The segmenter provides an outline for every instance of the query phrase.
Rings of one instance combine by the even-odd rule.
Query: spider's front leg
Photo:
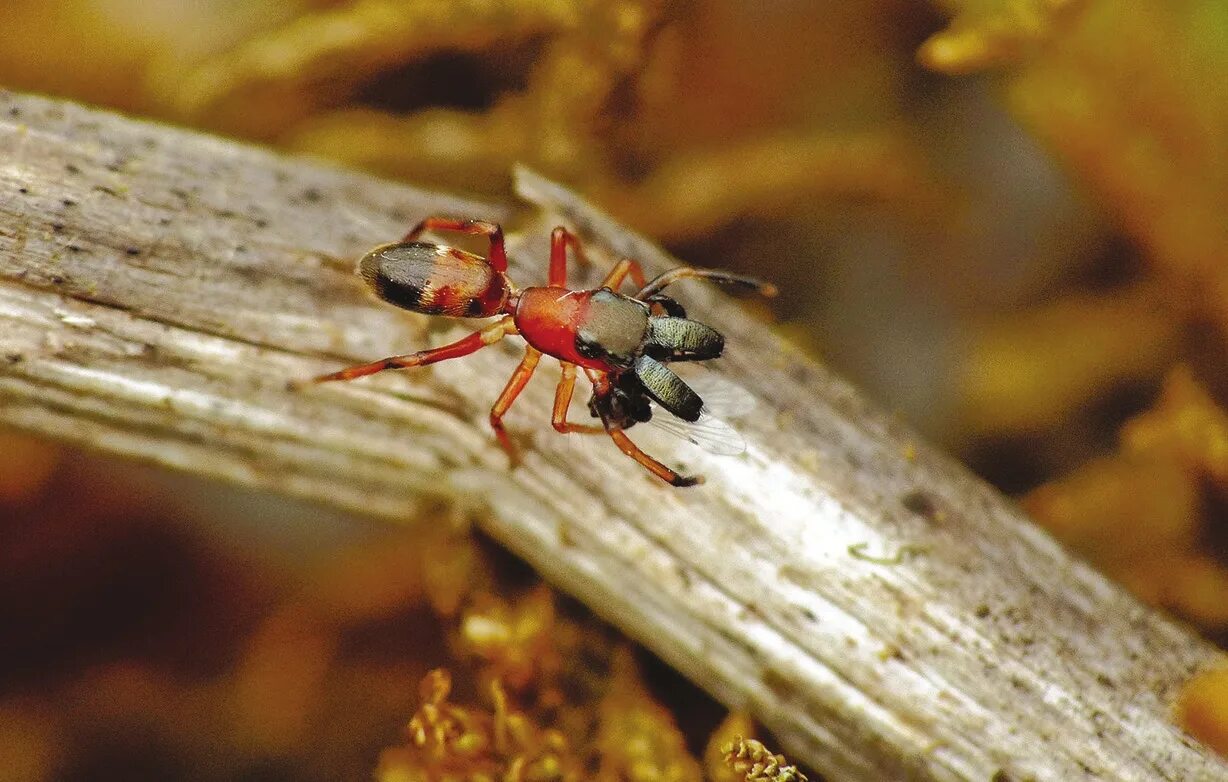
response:
[[[665,288],[683,279],[706,279],[724,285],[742,288],[767,298],[775,297],[779,292],[775,285],[747,276],[721,270],[703,269],[692,267],[677,267],[661,274],[648,283],[636,281],[640,288],[634,297],[643,300],[656,296]]]

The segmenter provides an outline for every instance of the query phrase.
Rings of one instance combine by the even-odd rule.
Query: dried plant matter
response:
[[[381,782],[572,782],[582,779],[578,765],[563,736],[556,731],[542,729],[523,714],[510,708],[507,696],[496,682],[488,692],[494,708],[490,711],[463,707],[449,702],[452,685],[450,673],[438,668],[427,675],[419,688],[423,702],[406,727],[408,741],[405,746],[385,751],[375,776]]]
[[[788,765],[782,755],[771,753],[759,740],[737,737],[734,741],[726,745],[724,752],[726,762],[736,771],[743,774],[746,782],[808,782],[808,778],[794,766]]]
[[[1061,34],[1088,0],[938,0],[935,4],[946,8],[954,16],[949,27],[926,41],[919,51],[919,58],[928,67],[951,74],[962,74],[1017,61],[1036,52],[1056,36]]]
[[[687,752],[684,738],[678,728],[673,716],[649,695],[627,650],[622,650],[615,656],[609,689],[599,708],[599,725],[594,745],[602,760],[595,778],[596,782],[700,782],[701,774],[699,763]]]
[[[1087,555],[1146,600],[1164,606],[1211,630],[1228,628],[1228,569],[1203,550],[1211,529],[1216,523],[1214,498],[1228,496],[1228,412],[1212,398],[1185,366],[1171,372],[1161,396],[1153,408],[1133,418],[1122,429],[1120,450],[1033,491],[1023,501],[1038,520]]]
[[[680,47],[704,19],[702,6],[646,0],[607,2],[547,0],[472,0],[444,4],[415,0],[349,0],[289,16],[280,24],[252,29],[245,39],[195,60],[171,50],[151,67],[151,100],[157,108],[183,121],[247,136],[274,138],[287,147],[410,178],[494,191],[505,190],[509,168],[519,161],[586,186],[590,194],[631,221],[660,234],[690,237],[749,214],[779,214],[807,193],[826,198],[851,196],[928,203],[915,152],[898,129],[763,128],[722,153],[693,143],[660,162],[659,136],[645,126],[675,107],[691,86],[675,71]],[[380,75],[429,62],[432,56],[464,52],[498,72],[508,70],[507,52],[520,45],[536,52],[521,85],[493,96],[492,105],[475,111],[438,106],[404,113],[356,104],[359,92]],[[642,169],[651,160],[650,173],[627,176],[627,168]]]

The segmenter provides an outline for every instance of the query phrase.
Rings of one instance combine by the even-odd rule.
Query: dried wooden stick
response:
[[[480,508],[485,530],[729,705],[748,707],[776,733],[785,750],[835,780],[1183,780],[1228,778],[1228,766],[1172,726],[1168,704],[1189,675],[1224,660],[1211,645],[1138,603],[1062,550],[1005,499],[863,401],[849,386],[787,345],[718,294],[697,284],[685,294],[693,312],[724,330],[729,344],[723,374],[758,398],[755,412],[739,423],[749,448],[741,457],[716,457],[653,441],[655,450],[671,463],[707,474],[708,485],[690,489],[665,488],[600,439],[576,443],[549,428],[550,380],[533,382],[507,422],[527,450],[525,465],[510,472],[486,425],[486,411],[515,362],[516,340],[425,370],[291,392],[286,383],[354,362],[435,345],[465,332],[466,325],[412,316],[375,302],[352,274],[353,259],[371,244],[395,238],[428,213],[507,218],[507,209],[413,189],[224,141],[38,98],[0,92],[0,415],[7,424],[95,448],[397,520],[440,498]],[[619,255],[637,256],[652,272],[674,261],[558,186],[521,171],[520,192],[541,209],[512,245],[513,276],[522,286],[544,280],[547,229],[560,218],[580,231],[602,267]]]

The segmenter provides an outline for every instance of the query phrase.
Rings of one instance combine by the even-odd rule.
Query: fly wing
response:
[[[705,411],[719,418],[729,420],[736,420],[746,416],[756,408],[756,398],[751,392],[727,379],[720,374],[697,364],[674,365],[675,370],[694,391],[702,398]]]
[[[736,455],[746,451],[746,443],[740,434],[728,424],[704,409],[696,422],[689,422],[675,417],[663,410],[658,410],[647,425],[689,442],[708,452],[720,455]]]
[[[687,422],[654,405],[654,414],[647,425],[690,443],[708,452],[720,455],[738,455],[746,450],[745,439],[726,421],[740,418],[751,412],[757,403],[754,395],[721,374],[699,364],[670,364],[671,368],[703,399],[703,407],[697,422]]]

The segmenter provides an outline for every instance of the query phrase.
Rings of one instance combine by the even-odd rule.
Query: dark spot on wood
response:
[[[238,214],[234,211],[229,209],[224,209],[217,212],[218,216],[224,219],[231,219],[235,218]]]
[[[769,667],[762,670],[762,679],[763,683],[776,699],[784,701],[792,698],[796,691],[796,684],[776,669]]]
[[[92,191],[100,192],[115,197],[119,197],[120,195],[117,191],[109,187],[100,185],[96,185],[92,187]]]
[[[802,608],[801,611],[802,614],[805,619],[811,622],[818,622],[818,616],[811,609],[807,608]]]
[[[74,164],[70,163],[65,165],[65,171],[70,174],[80,174],[80,169]]]
[[[1096,681],[1103,687],[1107,689],[1115,689],[1116,686],[1114,680],[1103,674],[1098,674],[1096,677]]]
[[[758,604],[752,601],[747,604],[744,609],[744,616],[752,618],[763,623],[766,619],[763,611]]]
[[[303,193],[303,197],[307,202],[314,203],[320,202],[324,198],[318,189],[312,187],[306,189]]]
[[[141,252],[139,248],[135,247],[127,247],[125,251],[127,255],[132,256],[138,256]]]
[[[24,195],[29,193],[29,192],[28,188],[22,187],[18,189],[19,193]]]
[[[258,218],[254,221],[254,225],[258,228],[267,228],[269,223],[266,219],[262,218]]]
[[[929,495],[919,489],[908,493],[903,496],[900,501],[904,508],[913,513],[927,519],[932,520],[937,516],[938,510],[934,501]]]
[[[169,226],[172,222],[171,218],[167,217],[163,217],[158,220],[158,224],[162,226]]]
[[[676,571],[679,579],[688,590],[693,586],[693,580],[692,575],[689,569],[680,564],[676,566]]]
[[[184,190],[180,188],[172,188],[169,192],[176,197],[185,202],[190,200],[190,195]]]
[[[235,253],[247,253],[249,248],[245,245],[238,245],[235,249]]]
[[[81,246],[74,244],[70,244],[67,248],[69,251],[74,253],[81,252],[83,248]]]
[[[10,352],[5,354],[5,358],[7,362],[11,364],[15,364],[19,363],[24,360],[24,356],[18,352]]]
[[[66,283],[66,279],[64,276],[56,274],[57,275],[53,275],[49,278],[52,284],[59,285]]]
[[[66,198],[61,200],[62,205],[65,207],[73,207],[76,205],[76,201]]]
[[[974,612],[975,617],[979,619],[987,619],[991,614],[991,608],[986,604],[983,603],[978,605]]]
[[[991,777],[991,782],[1014,782],[1013,777],[1006,771],[1002,769],[998,769]]]
[[[14,107],[9,108],[9,115],[14,118],[17,118],[21,116],[21,111],[19,107]]]
[[[51,225],[53,232],[61,232],[64,228],[64,223],[56,222]]]

